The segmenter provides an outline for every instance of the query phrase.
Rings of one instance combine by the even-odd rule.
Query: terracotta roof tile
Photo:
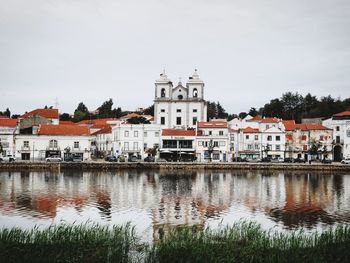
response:
[[[110,126],[106,126],[100,130],[96,131],[97,132],[92,133],[92,135],[104,134],[108,134],[112,132],[112,127]]]
[[[194,130],[188,130],[172,129],[163,129],[162,132],[162,136],[194,136],[196,135],[196,131]]]
[[[350,116],[350,111],[345,111],[332,115],[334,116],[341,117],[346,116]]]
[[[262,120],[263,119],[262,116],[258,115],[256,116],[255,116],[251,119],[247,120],[247,122],[258,122]]]
[[[62,124],[58,125],[48,125],[44,124],[46,125],[40,125],[39,127],[38,134],[41,135],[71,135],[84,136],[88,136],[90,135],[89,128],[85,126],[75,125],[66,125]]]
[[[200,128],[226,128],[228,127],[227,122],[224,122],[215,121],[211,122],[197,122],[197,127]]]
[[[290,131],[295,129],[295,125],[296,125],[294,120],[283,120],[282,122],[284,126],[286,131]]]
[[[39,115],[45,118],[52,119],[58,119],[59,117],[58,109],[35,109],[35,110],[28,112],[22,115],[20,118],[26,118],[33,115]]]
[[[241,129],[242,132],[245,133],[259,133],[259,129],[255,128],[248,127],[246,128]]]
[[[75,125],[77,124],[71,121],[59,121],[59,124],[73,125]]]
[[[15,127],[17,124],[17,119],[1,118],[0,119],[0,126],[7,127]]]
[[[267,117],[269,118],[265,118],[260,121],[262,123],[278,123],[280,120],[279,119],[274,117],[273,118]]]

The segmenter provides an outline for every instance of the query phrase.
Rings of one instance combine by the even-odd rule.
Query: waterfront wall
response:
[[[72,162],[55,163],[34,162],[0,162],[0,171],[33,170],[31,171],[56,170],[71,170],[71,169],[87,171],[97,171],[124,170],[128,169],[147,170],[206,170],[270,170],[293,171],[297,170],[300,171],[304,170],[307,171],[337,171],[350,172],[350,165],[336,164],[310,164],[268,163],[179,163],[146,163],[142,162],[128,163],[87,162],[76,163]]]

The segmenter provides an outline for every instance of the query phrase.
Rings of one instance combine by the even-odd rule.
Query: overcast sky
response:
[[[73,112],[79,102],[83,101],[91,111],[112,97],[115,105],[130,110],[151,105],[154,97],[154,82],[165,67],[168,76],[176,83],[181,76],[184,83],[197,67],[200,76],[205,82],[205,99],[213,101],[220,101],[230,114],[246,111],[252,106],[258,107],[287,91],[305,94],[309,92],[318,96],[330,95],[343,98],[350,97],[350,0],[191,0],[129,0],[125,1],[99,0],[0,0],[0,111],[9,107],[12,113],[19,113],[46,105],[54,105],[57,97],[61,112]]]

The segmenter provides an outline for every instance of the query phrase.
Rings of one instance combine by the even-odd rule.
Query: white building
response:
[[[48,124],[41,124],[37,126],[35,134],[19,134],[15,135],[15,155],[18,160],[46,160],[44,158],[56,155],[60,156],[64,159],[66,159],[73,154],[83,160],[89,160],[91,156],[91,138],[88,127],[75,125],[64,125],[60,124],[56,125]]]
[[[107,126],[91,134],[93,142],[95,149],[97,151],[97,155],[99,155],[99,153],[103,153],[103,155],[110,155],[114,153],[113,148],[113,141],[112,143],[113,137],[112,132],[112,128],[111,126]],[[96,152],[95,151],[95,156],[96,154]]]
[[[209,122],[197,122],[197,127],[196,146],[195,144],[197,161],[200,162],[206,161],[221,162],[226,162],[230,160],[230,146],[229,137],[228,126],[227,122],[221,121],[213,121]]]
[[[172,82],[164,72],[160,75],[160,79],[156,80],[155,85],[155,94],[154,105],[155,123],[162,125],[162,128],[176,128],[180,129],[195,128],[197,121],[207,121],[207,105],[204,99],[204,82],[199,77],[196,69],[194,74],[190,77],[185,86],[183,86],[181,81],[179,81],[178,85],[174,87]]]
[[[136,156],[140,159],[146,156],[150,150],[154,148],[158,148],[160,143],[160,125],[154,124],[121,124],[112,127],[113,153],[116,156],[123,155],[127,157]]]
[[[283,130],[282,132],[282,129],[278,127],[278,124],[272,124],[272,126],[267,126],[270,127],[266,129],[261,131],[261,148],[262,158],[265,157],[269,157],[275,159],[280,158],[284,158],[285,146],[285,134]]]
[[[166,159],[168,161],[191,161],[195,160],[195,154],[196,148],[195,144],[196,140],[196,131],[192,129],[193,130],[169,129],[162,129],[161,137],[160,154],[160,158]]]
[[[13,155],[15,150],[14,147],[14,134],[18,132],[17,127],[17,119],[0,118],[0,156]]]
[[[339,161],[344,158],[350,158],[350,111],[345,111],[333,115],[332,117],[322,122],[323,125],[333,130],[333,157],[335,161]]]

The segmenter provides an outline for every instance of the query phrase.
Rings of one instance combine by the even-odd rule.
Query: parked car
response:
[[[292,163],[293,162],[293,158],[284,158],[284,162],[287,163]]]
[[[128,158],[128,162],[138,162],[139,161],[137,157],[136,156],[132,156]]]
[[[269,157],[265,157],[261,159],[261,162],[271,162],[271,158]]]
[[[249,161],[245,158],[239,157],[235,157],[237,158],[233,158],[233,162],[246,162]]]
[[[61,162],[62,160],[63,159],[59,156],[51,156],[49,157],[48,157],[45,159],[47,163],[48,162]]]
[[[305,159],[299,158],[294,158],[293,161],[295,163],[304,163],[307,161]]]
[[[67,162],[82,162],[83,160],[81,155],[77,154],[72,154],[68,156],[66,156],[64,160]]]
[[[278,163],[284,162],[284,159],[282,157],[278,157],[278,158],[271,159],[271,162]]]
[[[340,162],[343,164],[350,164],[350,159],[344,159]]]
[[[125,162],[126,161],[126,157],[123,155],[119,155],[121,156],[117,156],[119,157],[117,158],[119,162]]]
[[[332,162],[332,160],[327,158],[323,158],[325,159],[322,159],[322,163],[327,164],[331,164]]]
[[[4,156],[0,156],[0,161],[7,161],[12,162],[16,160],[15,156],[13,155],[8,155]]]
[[[117,162],[118,160],[119,159],[115,156],[111,155],[110,156],[106,156],[105,159],[105,161],[112,162]]]
[[[153,156],[148,156],[144,158],[144,161],[147,162],[154,162],[155,161],[155,157]]]

